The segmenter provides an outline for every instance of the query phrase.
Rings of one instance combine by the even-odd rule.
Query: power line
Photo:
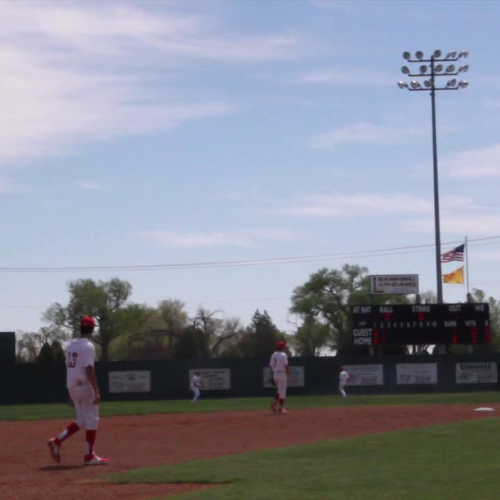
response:
[[[425,244],[361,251],[291,257],[284,257],[227,261],[188,262],[184,263],[137,265],[107,266],[41,267],[0,267],[0,273],[50,273],[73,272],[98,272],[121,271],[144,271],[186,269],[201,269],[225,267],[243,267],[299,263],[310,263],[319,261],[336,260],[352,257],[378,257],[408,254],[429,251],[435,248],[435,244]],[[500,235],[485,238],[469,239],[469,243],[477,243],[473,246],[499,243]],[[443,243],[447,245],[462,243],[463,240],[456,240]]]

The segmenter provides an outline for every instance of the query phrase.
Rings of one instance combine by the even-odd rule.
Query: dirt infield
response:
[[[58,466],[50,460],[46,441],[66,426],[68,421],[58,420],[30,422],[0,422],[0,500],[71,500],[75,499],[98,500],[119,495],[121,500],[141,500],[198,489],[201,485],[107,485],[78,483],[83,479],[90,479],[108,473],[244,452],[261,449],[335,439],[457,422],[495,416],[500,408],[496,407],[496,413],[477,413],[472,405],[356,407],[300,410],[284,415],[275,415],[265,411],[233,412],[115,417],[104,418],[101,422],[96,451],[112,459],[112,463],[105,467],[83,467],[84,435],[82,431],[64,444],[62,464]]]

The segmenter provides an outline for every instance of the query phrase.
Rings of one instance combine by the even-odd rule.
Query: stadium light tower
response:
[[[429,58],[424,58],[423,51],[417,51],[414,56],[409,52],[404,52],[403,57],[407,62],[420,65],[418,73],[406,65],[401,68],[402,73],[411,78],[410,82],[399,81],[397,86],[401,89],[406,89],[411,92],[430,91],[432,114],[433,164],[434,180],[434,202],[435,224],[436,258],[437,284],[437,295],[438,303],[443,303],[443,295],[441,261],[440,215],[439,208],[438,166],[435,95],[437,91],[447,91],[463,89],[470,84],[465,80],[457,81],[455,77],[470,70],[468,65],[461,65],[457,67],[454,63],[469,56],[469,51],[453,51],[444,56],[441,50],[436,50]],[[445,77],[452,78],[443,86],[438,86],[437,81],[438,77]],[[422,83],[414,78],[426,78]]]

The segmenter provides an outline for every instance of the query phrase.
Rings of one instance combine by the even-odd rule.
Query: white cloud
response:
[[[344,170],[336,168],[333,168],[328,171],[335,177],[342,178],[347,178],[348,176],[347,172]]]
[[[393,194],[390,196],[374,194],[365,194],[343,195],[334,194],[330,195],[323,195],[312,197],[307,201],[290,207],[278,210],[278,213],[303,216],[316,217],[334,217],[357,216],[366,216],[367,212],[371,215],[392,215],[400,213],[427,213],[431,211],[433,206],[432,201],[405,194]]]
[[[500,262],[500,252],[498,251],[481,251],[477,249],[478,248],[474,246],[472,249],[472,253],[475,260],[482,260],[492,262]]]
[[[500,100],[496,99],[485,99],[483,102],[483,106],[487,109],[492,109],[496,110],[496,109],[500,108]]]
[[[95,190],[95,191],[104,189],[101,183],[102,182],[97,181],[85,180],[81,180],[76,183],[77,187],[84,190]]]
[[[16,179],[4,177],[0,179],[0,194],[16,194],[26,192],[32,189],[31,187],[23,183],[21,183]]]
[[[424,127],[413,127],[403,126],[399,127],[392,125],[377,125],[367,122],[362,122],[346,127],[337,128],[325,133],[320,134],[314,137],[311,142],[312,147],[316,149],[334,149],[340,145],[349,144],[374,144],[379,145],[392,144],[418,136],[427,133]]]
[[[500,177],[500,144],[473,150],[468,150],[452,154],[445,157],[441,163],[441,168],[447,172],[452,177],[479,178],[496,177]]]
[[[37,2],[0,2],[0,15],[4,22],[3,35],[12,35],[35,41],[42,40],[54,47],[62,47],[91,55],[115,55],[120,54],[130,56],[130,52],[139,49],[157,50],[163,53],[167,52],[173,56],[192,57],[234,61],[290,59],[296,57],[301,48],[302,39],[296,36],[275,34],[244,36],[228,32],[225,26],[213,22],[207,18],[176,13],[170,10],[164,10],[154,13],[139,7],[121,4],[108,4],[103,2],[87,3],[85,7],[76,3],[63,5],[57,1],[49,1],[41,5]]]
[[[351,87],[361,87],[388,86],[394,83],[393,80],[380,74],[374,73],[369,70],[352,68],[329,68],[303,74],[299,80],[305,83],[336,85],[347,85]]]
[[[11,182],[5,179],[1,179],[0,177],[0,194],[3,193],[11,193],[16,190],[15,189]]]
[[[278,209],[275,213],[312,217],[322,217],[331,218],[342,217],[373,216],[392,216],[402,214],[433,214],[434,208],[433,198],[423,198],[404,193],[394,193],[389,196],[382,194],[356,194],[346,195],[334,193],[329,195],[312,196],[304,199],[289,207]],[[454,212],[458,210],[465,211],[491,210],[491,208],[477,205],[472,197],[449,195],[441,198],[441,207],[443,214]],[[433,219],[429,217],[428,221],[433,225]],[[417,226],[422,222],[413,221]]]
[[[200,59],[233,62],[266,61],[296,57],[300,39],[292,36],[268,35],[245,36],[223,32],[225,27],[211,23],[206,18],[175,14],[164,8],[160,13],[149,12],[138,5],[101,2],[72,3],[52,2],[0,2],[0,19],[2,23],[0,38],[0,64],[2,71],[0,82],[0,108],[3,112],[0,127],[0,166],[16,164],[20,160],[60,154],[75,146],[90,141],[101,141],[120,136],[150,134],[170,129],[192,120],[225,115],[234,111],[236,107],[229,102],[185,98],[183,103],[171,92],[165,82],[178,76],[180,69]],[[162,80],[162,92],[158,94],[159,68],[167,80]]]
[[[295,239],[295,234],[287,229],[273,228],[264,228],[256,230],[244,230],[225,232],[199,232],[177,231],[164,231],[160,230],[152,231],[143,231],[138,234],[141,238],[154,241],[165,247],[178,248],[228,247],[258,247],[266,241],[291,241]]]
[[[447,214],[440,217],[441,234],[468,235],[498,235],[500,224],[500,215],[494,215],[484,214],[472,215],[464,213],[455,215]],[[434,219],[430,217],[425,219],[409,220],[405,221],[400,224],[401,228],[408,232],[425,233],[434,233]]]
[[[329,10],[348,15],[352,15],[356,14],[360,12],[359,7],[362,5],[357,5],[355,6],[353,1],[341,0],[309,0],[309,3],[314,6],[327,10]],[[359,0],[355,4],[362,4]]]

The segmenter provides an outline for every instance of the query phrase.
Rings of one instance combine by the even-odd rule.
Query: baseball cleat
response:
[[[278,410],[276,406],[276,403],[272,403],[270,407],[273,412],[276,413],[278,412]]]
[[[56,443],[56,440],[57,439],[53,438],[49,440],[47,444],[52,458],[56,463],[60,463],[61,459],[60,450],[61,450],[61,446]]]
[[[289,412],[286,409],[282,408],[280,408],[278,412],[280,414],[285,414]]]
[[[110,463],[110,459],[98,457],[98,456],[94,454],[90,456],[86,456],[84,460],[84,464],[85,466],[98,465],[106,465]]]

